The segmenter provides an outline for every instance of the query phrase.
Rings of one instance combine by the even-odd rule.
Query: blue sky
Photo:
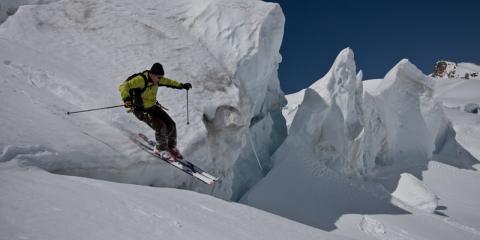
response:
[[[402,1],[374,0],[339,0],[335,1],[295,0],[271,0],[280,4],[286,17],[285,32],[281,50],[283,61],[280,66],[279,73],[282,89],[286,94],[295,92],[307,87],[320,78],[329,70],[336,56],[342,49],[349,47],[353,49],[358,70],[363,70],[364,79],[382,78],[391,68],[403,58],[407,58],[426,74],[431,73],[437,60],[449,60],[457,62],[470,62],[480,64],[480,1],[472,0],[436,1],[406,0]]]

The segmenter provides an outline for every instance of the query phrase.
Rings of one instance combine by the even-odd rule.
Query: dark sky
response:
[[[280,66],[279,73],[282,89],[286,94],[295,92],[307,87],[320,78],[329,70],[335,58],[342,49],[349,47],[354,50],[357,70],[363,70],[364,79],[382,78],[394,65],[404,58],[408,59],[426,74],[431,73],[437,60],[448,60],[456,62],[470,62],[480,64],[480,0],[433,1],[411,0],[390,1],[386,0],[339,0],[335,1],[305,0],[277,0],[267,2],[276,2],[280,4],[286,17],[285,30],[281,51],[283,61]]]

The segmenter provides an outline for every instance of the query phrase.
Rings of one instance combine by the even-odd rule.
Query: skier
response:
[[[137,118],[150,126],[155,132],[156,144],[154,148],[154,153],[162,158],[172,162],[183,158],[176,146],[177,142],[176,129],[175,123],[167,113],[163,110],[161,105],[157,102],[156,98],[158,87],[163,86],[178,89],[184,89],[189,90],[193,86],[189,83],[181,83],[171,79],[164,77],[164,71],[163,66],[159,63],[154,63],[150,70],[146,70],[140,73],[135,74],[131,76],[119,86],[120,95],[128,112],[132,112]]]

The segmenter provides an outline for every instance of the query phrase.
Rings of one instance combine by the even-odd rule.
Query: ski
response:
[[[155,141],[149,140],[146,136],[142,134],[138,134],[136,137],[132,137],[132,140],[143,150],[171,165],[188,174],[207,184],[212,184],[218,180],[219,178],[213,176],[192,163],[184,159],[179,160],[172,162],[162,158],[153,152],[153,148],[155,145]]]
[[[219,180],[219,178],[213,176],[199,167],[188,161],[184,159],[180,159],[182,160],[177,160],[186,166],[190,168],[194,171],[200,173],[205,176],[215,181]],[[156,144],[156,142],[152,140],[148,139],[148,137],[141,133],[139,133],[138,136],[143,140],[148,143],[151,147],[154,147]]]

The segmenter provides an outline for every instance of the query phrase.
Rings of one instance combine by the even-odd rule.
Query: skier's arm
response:
[[[177,89],[183,89],[183,84],[174,80],[164,77],[162,77],[159,82],[159,86],[164,86]]]
[[[145,83],[143,77],[141,76],[137,76],[129,80],[123,82],[119,87],[120,94],[123,101],[133,98],[130,95],[130,91],[131,89],[140,88],[140,89],[143,88]]]

